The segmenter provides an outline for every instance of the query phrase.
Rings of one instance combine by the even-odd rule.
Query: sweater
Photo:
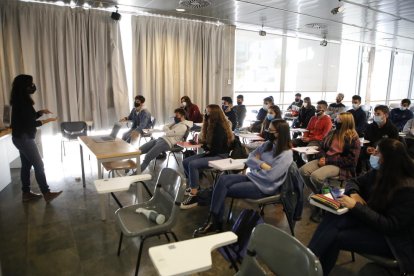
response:
[[[412,119],[413,117],[413,112],[407,109],[406,110],[402,110],[399,108],[395,108],[391,110],[389,118],[393,124],[397,127],[398,131],[402,131],[404,126],[408,120]]]
[[[276,193],[280,186],[284,183],[287,176],[288,172],[290,166],[293,161],[293,154],[292,150],[286,150],[282,152],[277,156],[273,158],[273,153],[277,145],[273,144],[272,150],[264,152],[264,150],[270,142],[271,145],[273,142],[268,141],[249,154],[248,160],[246,161],[246,165],[252,170],[246,175],[258,188],[263,193],[267,195],[272,195]],[[265,163],[272,167],[270,170],[264,170],[260,168],[262,163]],[[259,158],[256,158],[256,154],[260,156]]]
[[[198,106],[195,104],[193,104],[189,107],[185,107],[184,109],[186,113],[186,119],[195,123],[201,123],[203,119]]]
[[[17,104],[13,104],[12,108],[11,123],[12,132],[12,136],[18,138],[22,137],[23,135],[27,135],[27,138],[34,139],[37,131],[36,128],[42,125],[41,121],[37,119],[41,116],[40,112],[36,112],[33,106],[30,102],[24,103],[25,102]]]
[[[384,212],[377,212],[368,206],[357,203],[354,208],[350,210],[350,214],[359,219],[362,223],[367,225],[376,231],[384,235],[389,246],[400,267],[401,273],[414,273],[414,208],[414,187],[407,187],[396,191]],[[376,170],[372,170],[366,174],[347,182],[346,189],[346,194],[358,193],[364,200],[368,202],[373,186],[377,172]]]
[[[397,139],[399,138],[399,134],[397,128],[392,124],[390,120],[387,120],[385,124],[380,128],[376,122],[374,122],[368,125],[365,132],[364,138],[370,142],[367,146],[376,147],[377,142],[378,142],[383,138],[388,138]]]
[[[230,147],[227,143],[227,136],[224,128],[220,124],[216,124],[216,125],[213,132],[213,138],[210,144],[205,144],[203,145],[203,149],[207,152],[206,156],[212,156],[223,155],[223,157],[227,157],[230,151]],[[205,143],[205,141],[204,141],[200,141],[198,142]]]
[[[311,118],[307,127],[308,132],[305,132],[303,136],[305,137],[309,137],[311,142],[312,141],[322,141],[322,140],[328,133],[331,129],[332,127],[332,123],[330,117],[327,115],[323,115],[322,117],[314,116]]]
[[[172,147],[179,142],[182,141],[186,133],[193,125],[194,124],[190,121],[185,120],[178,123],[174,123],[166,126],[164,126],[163,131],[165,131],[165,135],[160,138],[164,139],[166,141],[170,148]]]
[[[361,108],[360,107],[357,109],[351,109],[347,111],[352,114],[354,119],[355,125],[356,130],[359,136],[360,137],[364,137],[364,133],[367,125],[367,115],[365,111]]]

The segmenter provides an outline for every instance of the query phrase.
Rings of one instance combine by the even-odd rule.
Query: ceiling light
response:
[[[111,17],[113,20],[118,21],[121,19],[121,14],[118,13],[118,6],[114,6],[116,7],[116,11],[114,12],[112,12]]]
[[[326,47],[328,43],[329,42],[325,39],[323,39],[320,43],[321,46]]]
[[[307,28],[320,30],[322,29],[326,29],[327,27],[327,25],[322,23],[308,23],[310,24],[306,24],[305,27]]]
[[[331,12],[334,16],[335,15],[339,13],[343,13],[345,9],[344,6],[339,6],[331,10]]]
[[[176,11],[179,12],[185,12],[186,10],[182,8],[176,8]]]

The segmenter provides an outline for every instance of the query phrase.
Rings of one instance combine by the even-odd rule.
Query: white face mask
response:
[[[266,112],[268,109],[268,105],[264,104],[263,103],[263,108]]]
[[[303,104],[303,108],[304,106],[306,108],[308,105],[308,103],[304,102]]]
[[[382,124],[384,120],[383,120],[382,116],[374,116],[373,120],[378,124]]]
[[[352,104],[353,109],[355,110],[359,108],[359,104]]]
[[[182,102],[181,105],[184,107],[186,107],[187,103],[186,102]]]
[[[403,111],[407,110],[407,107],[402,106],[399,108]]]

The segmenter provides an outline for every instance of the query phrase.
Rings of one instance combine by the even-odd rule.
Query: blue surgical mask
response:
[[[407,107],[402,106],[401,105],[400,110],[403,111],[407,110]]]
[[[272,114],[267,114],[267,118],[266,116],[267,120],[269,120],[270,121],[274,119],[274,115]]]
[[[382,124],[383,123],[383,119],[382,116],[374,116],[373,120],[378,124]]]
[[[370,165],[373,169],[378,170],[380,166],[379,161],[379,157],[375,155],[371,155],[369,160],[370,164]]]
[[[268,105],[264,104],[263,103],[263,108],[266,112],[268,109]]]

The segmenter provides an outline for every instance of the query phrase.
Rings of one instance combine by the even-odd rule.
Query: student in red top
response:
[[[320,100],[322,101],[317,102],[316,110],[315,115],[310,120],[307,127],[308,132],[305,132],[302,138],[297,139],[293,140],[293,147],[310,146],[320,146],[320,143],[323,139],[329,132],[331,130],[332,126],[331,118],[324,113],[327,109],[328,105],[326,101]],[[294,152],[294,159],[300,168],[304,163],[297,152]]]
[[[191,121],[194,123],[201,123],[203,119],[198,106],[196,104],[192,103],[190,98],[188,96],[184,96],[180,98],[182,108],[185,110],[186,114],[186,120]]]

